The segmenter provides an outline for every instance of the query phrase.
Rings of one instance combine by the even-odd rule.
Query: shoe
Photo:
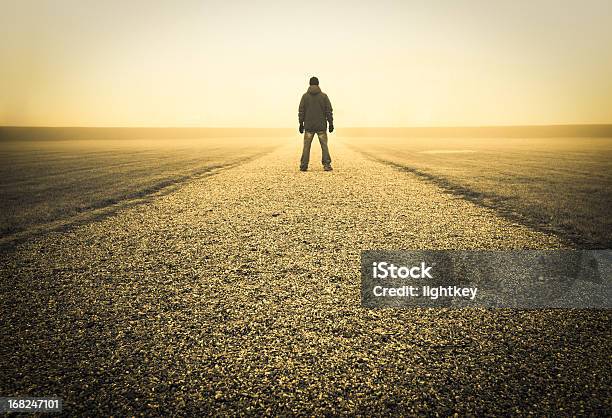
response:
[[[331,165],[325,165],[324,167],[324,171],[333,171],[333,169]]]
[[[306,167],[300,167],[300,171],[303,171],[304,172],[308,170],[308,168]]]

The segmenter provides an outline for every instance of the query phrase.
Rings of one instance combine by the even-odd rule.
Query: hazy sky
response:
[[[571,0],[325,1],[260,1],[0,0],[0,124],[10,125],[290,127],[297,124],[297,105],[311,75],[317,75],[334,106],[337,126],[409,126],[577,123],[612,123],[612,0]]]

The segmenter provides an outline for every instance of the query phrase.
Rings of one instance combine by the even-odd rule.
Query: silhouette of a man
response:
[[[300,171],[307,171],[309,163],[311,144],[316,132],[322,149],[322,163],[325,171],[332,171],[331,159],[328,147],[327,128],[327,124],[329,121],[329,133],[333,132],[334,128],[333,123],[333,110],[329,98],[319,87],[319,81],[317,77],[311,77],[308,90],[303,95],[300,101],[298,113],[299,123],[299,132],[304,134],[304,142],[300,165]]]

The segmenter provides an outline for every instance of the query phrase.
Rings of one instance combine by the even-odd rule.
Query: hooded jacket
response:
[[[299,124],[304,123],[305,130],[311,132],[327,131],[327,122],[333,126],[333,110],[328,96],[322,92],[318,85],[311,85],[303,95],[300,101],[298,112]]]

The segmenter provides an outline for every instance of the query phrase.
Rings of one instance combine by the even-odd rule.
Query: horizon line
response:
[[[475,128],[495,128],[560,127],[599,127],[608,126],[612,127],[612,120],[611,122],[591,123],[560,123],[538,124],[487,125],[422,125],[400,126],[344,126],[340,125],[342,129],[452,129]],[[0,125],[0,129],[7,128],[30,128],[53,129],[293,129],[293,126],[289,127],[260,127],[238,126],[205,126],[201,125],[187,126],[173,126],[169,125],[151,126],[138,125],[130,126],[114,126],[110,125],[106,126],[92,125]]]

